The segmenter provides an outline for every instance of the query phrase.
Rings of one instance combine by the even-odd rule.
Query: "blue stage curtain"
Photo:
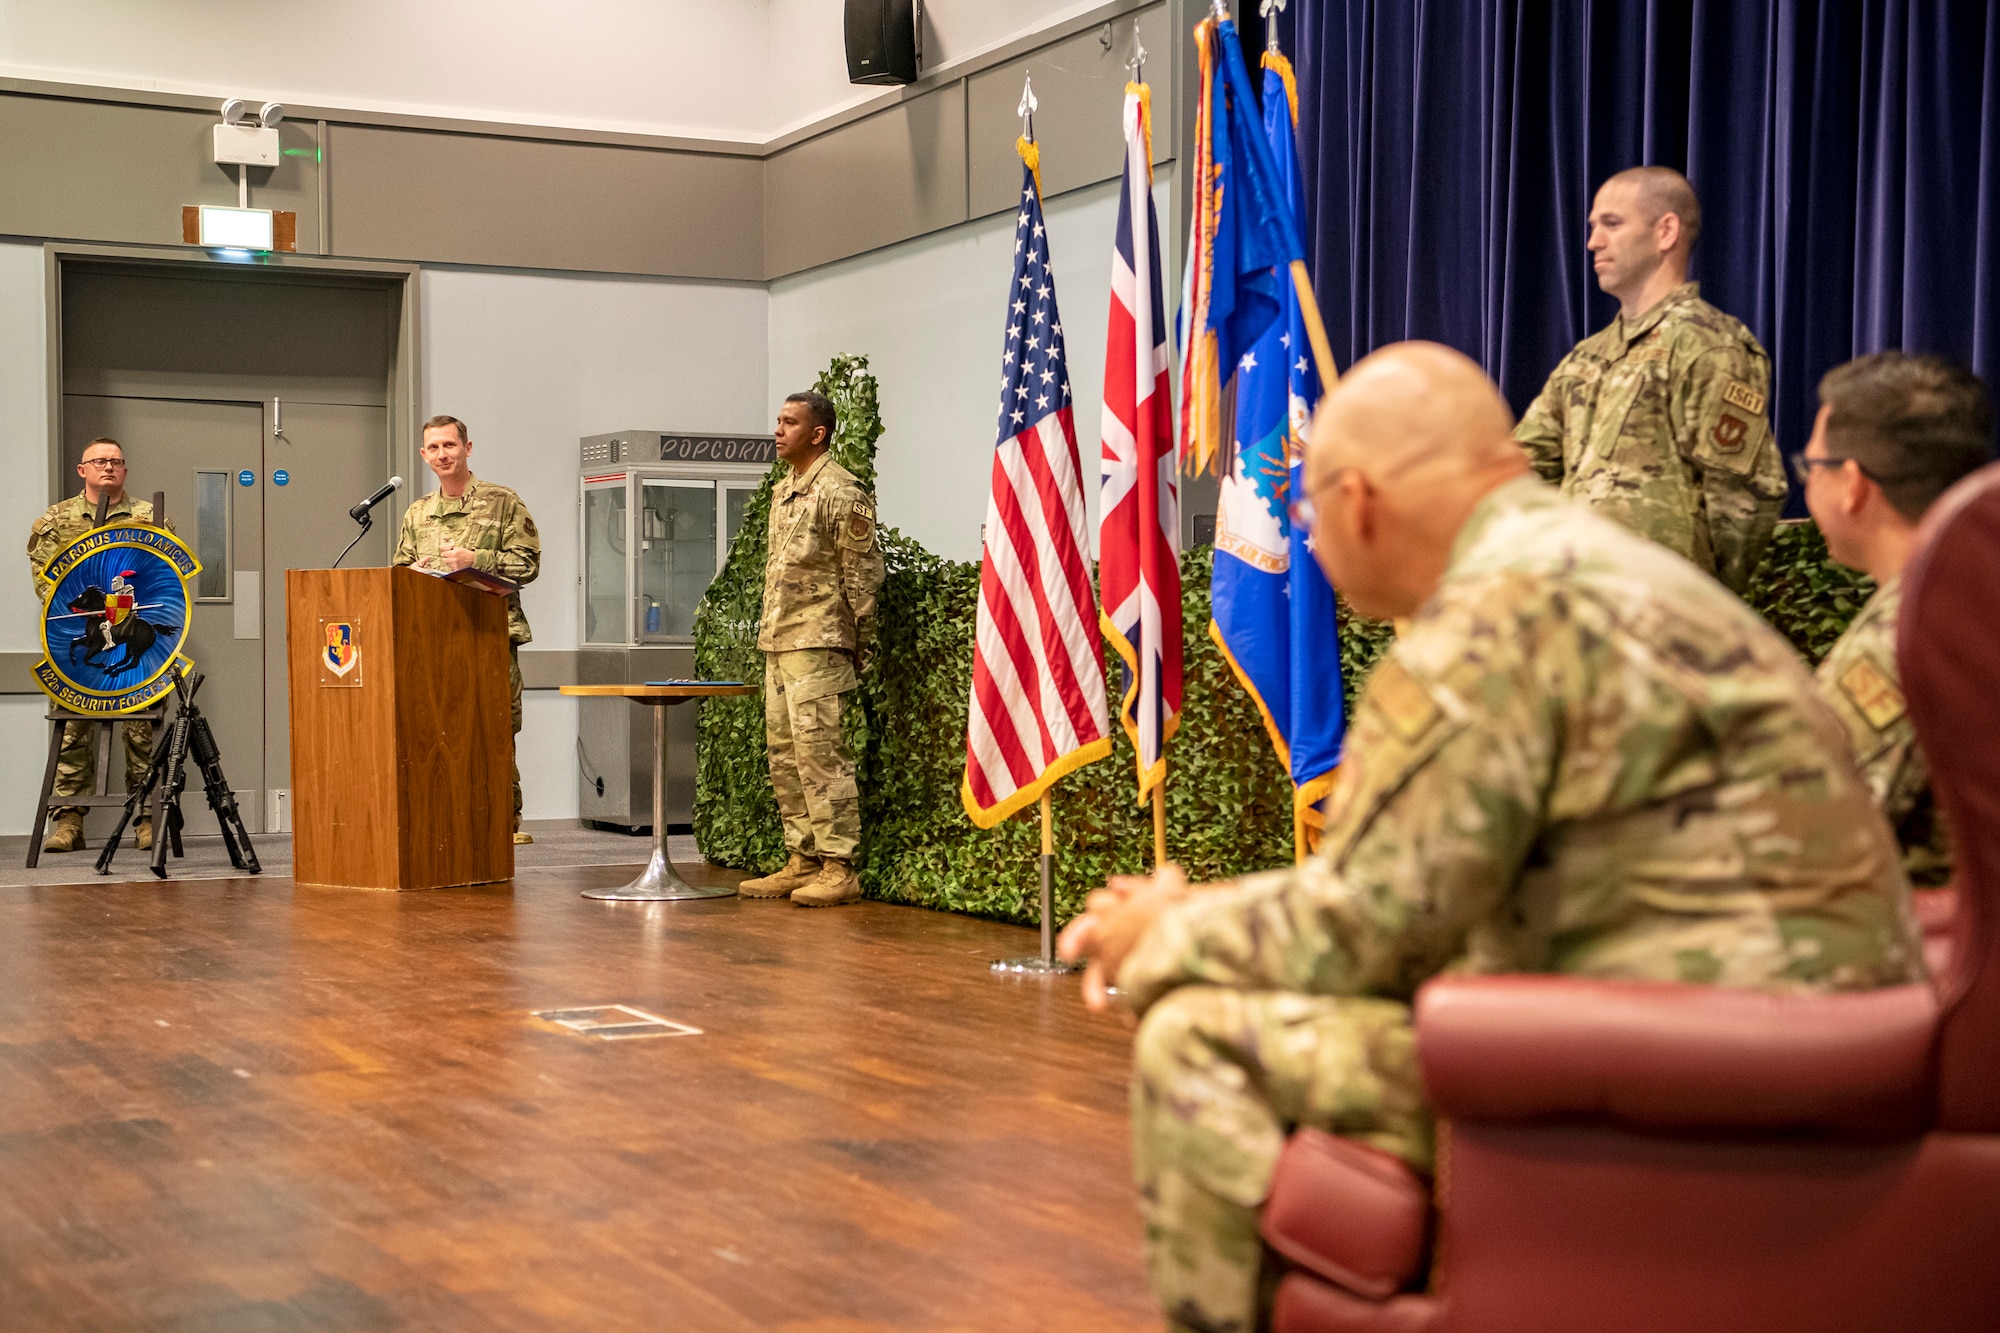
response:
[[[1786,452],[1800,450],[1811,432],[1819,376],[1851,356],[1888,347],[1952,354],[1993,383],[2000,368],[2000,0],[1454,0],[1296,0],[1275,22],[1298,71],[1309,258],[1339,363],[1401,338],[1435,338],[1478,358],[1522,411],[1572,344],[1612,319],[1616,303],[1597,291],[1583,243],[1594,188],[1619,168],[1653,162],[1684,169],[1700,193],[1705,218],[1692,269],[1707,299],[1746,322],[1774,358],[1773,425]]]

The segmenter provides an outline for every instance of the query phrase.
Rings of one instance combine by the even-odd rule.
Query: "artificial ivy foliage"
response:
[[[857,757],[864,834],[858,867],[868,896],[1026,923],[1037,921],[1039,815],[1033,806],[988,832],[974,828],[960,803],[980,566],[943,559],[886,526],[879,529],[888,570],[879,601],[879,641],[843,721]],[[1289,863],[1292,857],[1291,789],[1253,704],[1208,636],[1211,547],[1200,547],[1182,555],[1185,678],[1181,727],[1168,749],[1167,852],[1195,879],[1218,878]],[[762,693],[701,703],[695,826],[702,853],[712,862],[760,872],[778,868],[787,856],[766,762]],[[1142,872],[1151,860],[1151,811],[1137,802],[1134,752],[1121,732],[1110,757],[1064,778],[1053,791],[1057,918],[1066,921],[1110,874]],[[1871,591],[1866,580],[1829,564],[1815,527],[1786,524],[1761,568],[1754,605],[1816,661]],[[747,508],[736,544],[696,615],[696,664],[703,678],[740,679],[761,686],[764,660],[756,647],[774,470]],[[881,432],[874,379],[859,356],[837,358],[815,386],[840,408],[835,457],[873,490],[875,444]],[[1348,704],[1394,635],[1389,624],[1344,613],[1340,657]],[[1120,693],[1121,663],[1107,650],[1107,679],[1114,704]]]
[[[1821,531],[1809,520],[1783,522],[1751,580],[1749,600],[1752,607],[1782,633],[1811,664],[1821,660],[1876,589],[1874,581],[1865,574],[1831,562]]]

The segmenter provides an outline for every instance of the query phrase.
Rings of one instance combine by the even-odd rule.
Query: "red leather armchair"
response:
[[[2000,1330],[2000,907],[2000,463],[1964,481],[1932,509],[1906,577],[1898,649],[1909,707],[1957,841],[1955,889],[1921,902],[1933,983],[1858,994],[1811,996],[1533,976],[1435,979],[1417,997],[1418,1051],[1427,1091],[1443,1125],[1436,1190],[1396,1160],[1311,1130],[1294,1135],[1281,1161],[1263,1223],[1267,1242],[1292,1265],[1277,1291],[1275,1333],[1638,1333]]]

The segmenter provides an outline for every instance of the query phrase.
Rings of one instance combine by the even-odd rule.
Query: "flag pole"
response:
[[[1152,801],[1154,864],[1156,871],[1166,863],[1166,826],[1164,796],[1165,767],[1163,762],[1160,781],[1155,784],[1152,790]]]
[[[1082,965],[1068,963],[1056,957],[1054,947],[1054,903],[1053,898],[1054,854],[1051,791],[1055,781],[1051,777],[1040,791],[1039,922],[1040,945],[1038,956],[996,959],[990,965],[993,972],[1039,975],[1061,974],[1081,970]],[[1034,180],[1036,195],[1040,196],[1039,153],[1034,134],[1033,117],[1039,103],[1032,91],[1031,75],[1024,75],[1024,88],[1017,112],[1022,121],[1022,133],[1016,145]]]
[[[1052,802],[1049,790],[1044,789],[1039,801],[1041,842],[1040,869],[1040,959],[1045,967],[1055,962],[1053,934],[1053,864]]]
[[[1039,889],[1040,946],[1038,955],[998,959],[991,962],[991,970],[998,973],[1049,975],[1079,971],[1082,965],[1069,963],[1057,958],[1054,951],[1054,856],[1051,782],[1041,793],[1039,802],[1040,824]]]

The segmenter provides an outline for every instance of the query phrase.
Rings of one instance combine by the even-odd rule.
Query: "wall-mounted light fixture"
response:
[[[296,249],[296,213],[249,208],[249,167],[279,168],[283,156],[277,126],[284,120],[284,107],[276,101],[266,101],[253,112],[246,99],[230,98],[221,105],[222,123],[213,127],[213,152],[215,164],[235,167],[238,186],[238,206],[234,208],[205,205],[183,206],[183,241],[239,255]]]
[[[248,208],[248,166],[277,168],[282,156],[277,126],[284,119],[284,107],[278,102],[265,102],[253,116],[247,100],[232,97],[222,104],[223,123],[213,128],[214,161],[219,165],[234,165],[237,169],[239,207]]]

